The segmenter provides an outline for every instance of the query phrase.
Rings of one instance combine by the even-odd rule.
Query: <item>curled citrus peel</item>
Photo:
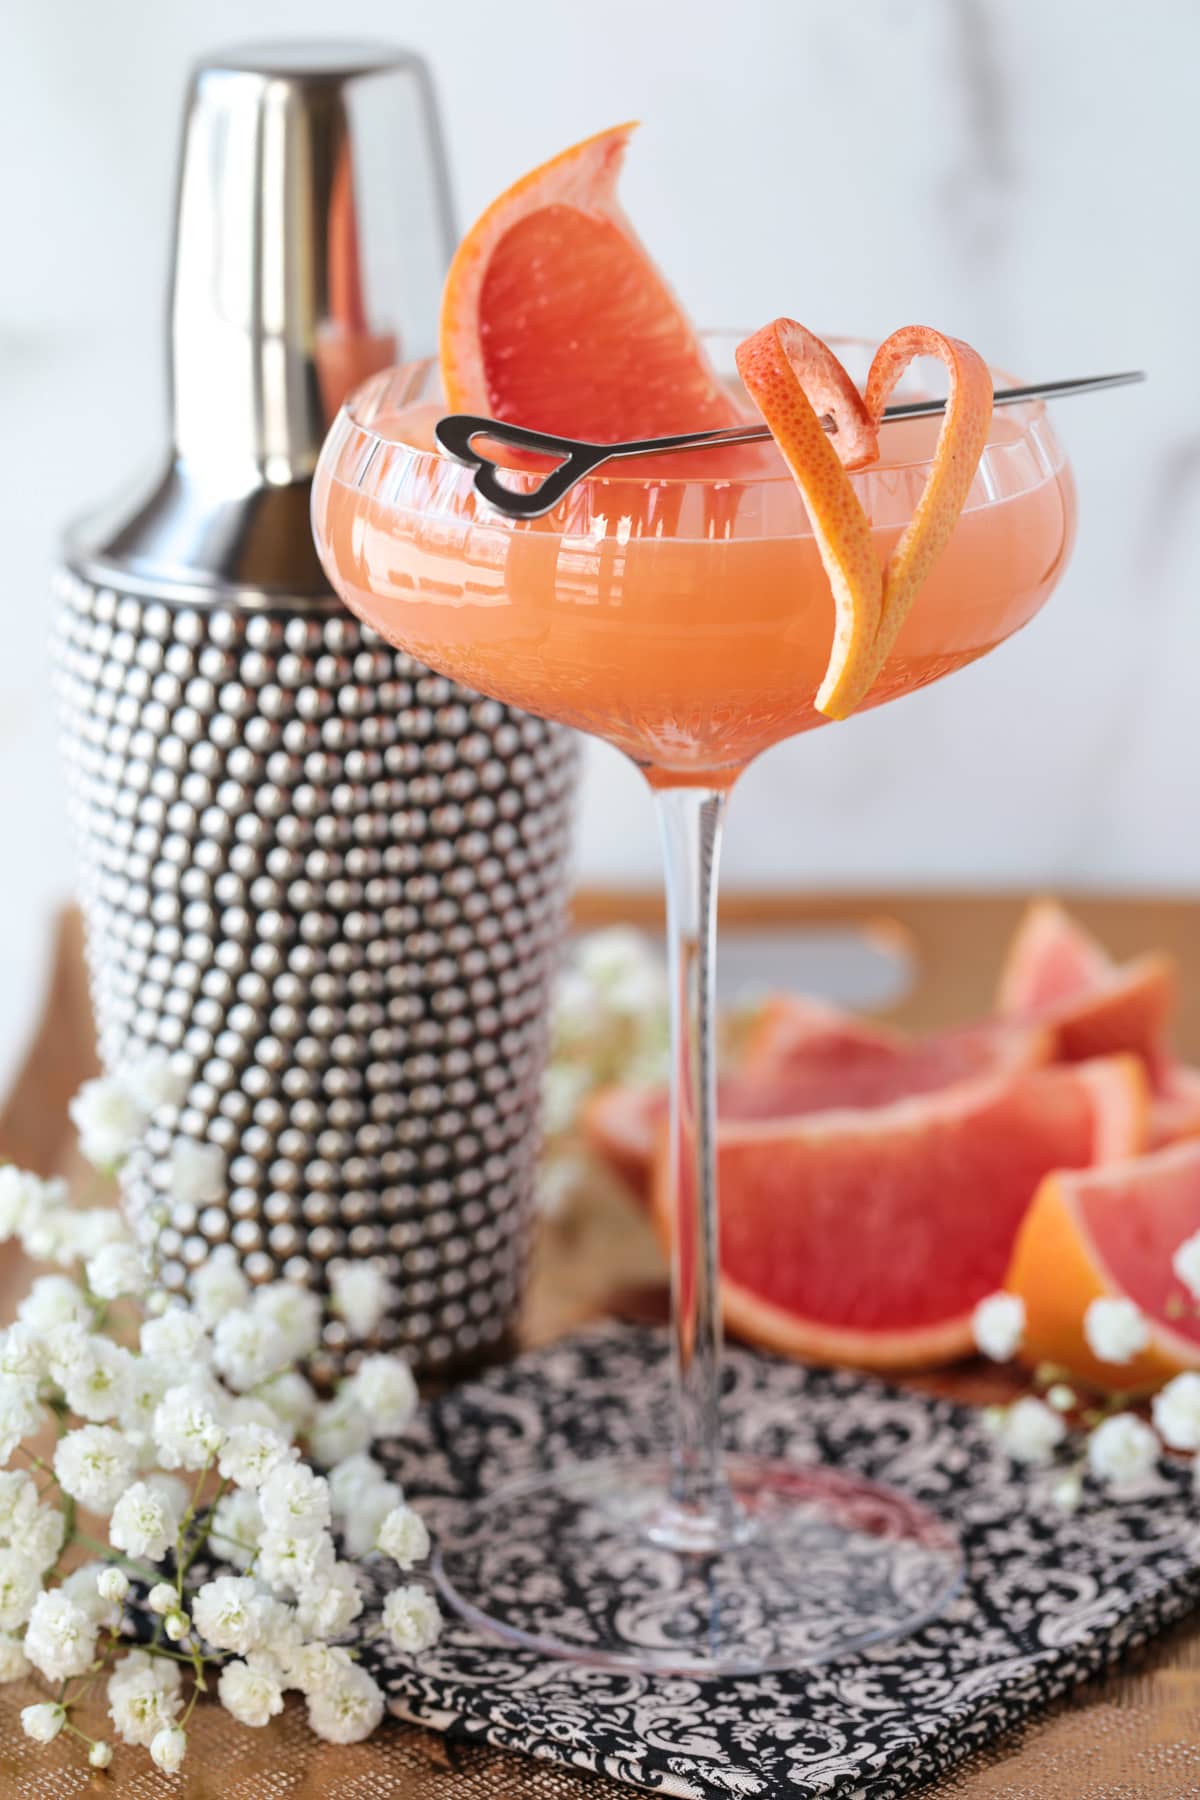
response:
[[[840,361],[820,339],[793,320],[779,318],[762,327],[738,347],[735,360],[742,382],[770,429],[802,493],[835,602],[834,638],[829,665],[817,697],[817,708],[838,718],[853,710],[878,668],[872,657],[882,615],[883,579],[868,520],[845,470],[862,465],[877,456],[876,429],[863,400]],[[831,435],[821,421],[829,416],[835,428]]]
[[[876,669],[886,660],[916,594],[945,547],[964,506],[987,439],[993,408],[993,383],[986,363],[970,345],[925,326],[906,326],[891,334],[876,350],[868,376],[865,399],[868,412],[878,427],[891,393],[912,360],[918,356],[935,356],[945,364],[949,377],[948,396],[932,464],[919,504],[889,559],[884,575],[883,614],[876,640]]]
[[[828,718],[846,718],[868,695],[918,591],[947,542],[962,509],[986,441],[992,408],[992,383],[986,364],[969,345],[923,326],[906,326],[886,339],[873,358],[864,398],[832,351],[795,321],[777,318],[739,346],[736,363],[744,385],[764,418],[801,490],[835,601],[835,628],[829,662],[814,703]],[[914,356],[937,356],[949,371],[949,394],[933,460],[922,496],[885,569],[881,571],[868,520],[846,472],[876,460],[878,431],[890,393]]]

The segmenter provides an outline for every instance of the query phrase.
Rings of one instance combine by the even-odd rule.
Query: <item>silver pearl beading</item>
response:
[[[341,1259],[378,1258],[399,1296],[381,1339],[427,1370],[478,1356],[503,1338],[513,1321],[526,1264],[549,990],[562,930],[577,749],[572,734],[460,688],[393,650],[336,606],[299,612],[174,606],[96,586],[64,569],[53,652],[101,1058],[108,1069],[156,1045],[185,1060],[191,1085],[181,1108],[158,1115],[126,1178],[126,1199],[136,1219],[166,1210],[159,1241],[167,1285],[180,1290],[216,1244],[230,1243],[253,1282],[286,1276],[321,1289]],[[226,1159],[226,1199],[196,1208],[169,1193],[169,1153],[177,1136],[217,1145]],[[328,1322],[324,1338],[332,1366],[347,1343],[339,1321]]]

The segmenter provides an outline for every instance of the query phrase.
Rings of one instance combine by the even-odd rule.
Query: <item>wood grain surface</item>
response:
[[[140,1800],[384,1800],[490,1800],[518,1794],[534,1800],[619,1800],[631,1791],[609,1781],[485,1749],[455,1747],[430,1734],[392,1723],[363,1745],[336,1749],[313,1738],[295,1701],[262,1732],[237,1727],[217,1706],[201,1705],[190,1726],[192,1746],[183,1777],[159,1776],[141,1751],[119,1750],[107,1776],[81,1768],[77,1749],[62,1737],[47,1749],[31,1744],[19,1731],[18,1708],[41,1696],[32,1682],[0,1688],[0,1800],[57,1800],[109,1791]],[[929,1800],[1187,1800],[1200,1795],[1200,1624],[1188,1623],[1102,1682],[1092,1684],[1020,1732],[919,1792]],[[887,1016],[917,1028],[961,1021],[986,1011],[1005,945],[1024,901],[1018,895],[913,894],[808,896],[730,893],[721,907],[723,932],[775,932],[833,923],[857,925],[874,940],[901,947],[915,971],[910,990]],[[605,1311],[641,1317],[660,1315],[664,1304],[662,1261],[643,1219],[617,1188],[601,1183],[563,1225],[542,1227],[520,1333],[524,1345],[544,1342]],[[54,973],[44,1012],[13,1090],[0,1109],[0,1154],[44,1173],[74,1172],[65,1101],[95,1065],[78,919],[68,912],[58,922]],[[1200,902],[1180,897],[1067,896],[1074,910],[1120,956],[1158,946],[1176,955],[1183,977],[1177,1037],[1179,1051],[1200,1061]],[[589,891],[576,897],[575,918],[581,929],[620,920],[656,927],[662,916],[657,896]],[[928,1384],[972,1402],[993,1398],[1004,1385],[991,1370],[972,1366],[939,1375]],[[0,1321],[9,1317],[30,1273],[19,1254],[0,1248]],[[109,1725],[99,1704],[85,1722],[99,1736]]]

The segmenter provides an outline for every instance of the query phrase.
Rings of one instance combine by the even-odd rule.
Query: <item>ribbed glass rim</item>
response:
[[[436,447],[418,447],[372,423],[386,396],[389,411],[419,402],[437,368],[437,357],[428,357],[389,367],[370,378],[344,400],[338,420],[381,448],[407,451],[413,463],[468,474],[463,465]],[[1019,435],[989,436],[979,467],[985,489],[999,489],[1003,484],[988,481],[988,461],[1035,444],[1044,479],[1063,465],[1066,457],[1051,426],[1044,401],[1031,401],[995,410],[991,432],[996,433],[1001,418],[1022,428]],[[635,461],[612,464],[581,481],[573,492],[635,484],[654,489],[679,488],[761,487],[794,480],[782,459],[778,467],[744,476],[716,475],[699,471],[695,475],[653,474],[638,479]],[[733,366],[732,352],[749,333],[722,329],[700,334],[723,376]],[[867,364],[876,346],[865,338],[830,334],[825,340],[846,362]],[[927,456],[851,472],[851,481],[930,469],[934,458]],[[927,397],[929,390],[909,370],[896,389],[895,399]],[[1018,377],[989,364],[996,388],[1018,385]]]

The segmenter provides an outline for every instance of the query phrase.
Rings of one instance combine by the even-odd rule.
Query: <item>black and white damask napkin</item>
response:
[[[873,1648],[826,1667],[729,1681],[649,1677],[574,1667],[499,1644],[451,1617],[439,1644],[414,1664],[372,1645],[363,1651],[397,1715],[451,1735],[550,1758],[687,1800],[820,1795],[842,1800],[893,1800],[1014,1726],[1058,1695],[1109,1665],[1200,1602],[1200,1511],[1187,1469],[1164,1468],[1120,1501],[1091,1492],[1073,1515],[1054,1507],[1047,1481],[1014,1472],[975,1411],[843,1372],[817,1371],[734,1348],[728,1355],[726,1414],[731,1449],[820,1460],[893,1484],[953,1522],[968,1558],[967,1584],[948,1612],[904,1641]],[[449,1524],[462,1501],[513,1476],[592,1456],[660,1450],[667,1347],[663,1333],[607,1326],[521,1358],[437,1400],[392,1450],[407,1494],[433,1524]]]

